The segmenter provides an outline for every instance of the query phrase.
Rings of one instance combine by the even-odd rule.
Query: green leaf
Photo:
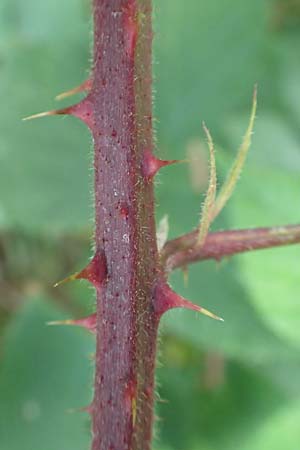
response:
[[[261,423],[260,427],[256,430],[256,433],[249,437],[249,442],[244,446],[240,446],[241,450],[256,450],[262,448],[266,448],[274,450],[281,450],[282,448],[291,449],[296,449],[300,440],[300,432],[299,428],[300,414],[300,404],[298,400],[281,409],[270,416],[269,419]]]
[[[23,307],[16,316],[7,330],[0,372],[0,394],[1,398],[0,415],[0,445],[2,449],[17,450],[22,449],[27,450],[38,449],[51,450],[60,448],[66,450],[81,450],[88,447],[90,436],[89,419],[85,413],[75,412],[70,414],[69,410],[87,406],[91,399],[92,364],[87,360],[94,347],[93,338],[81,330],[68,327],[46,327],[46,321],[62,317],[59,310],[50,305],[45,299],[26,299]]]
[[[293,145],[293,131],[289,129],[285,121],[268,115],[261,115],[259,122],[259,127],[254,139],[254,148],[251,161],[245,171],[238,194],[233,200],[230,209],[232,226],[238,227],[253,226],[264,226],[299,222],[299,215],[297,211],[297,206],[299,202],[300,178],[297,166],[300,162],[299,153]],[[240,275],[243,284],[250,295],[251,302],[270,330],[280,338],[294,346],[300,346],[300,334],[297,317],[300,313],[299,288],[299,273],[298,265],[300,254],[299,246],[278,249],[271,249],[267,251],[251,253],[239,258]],[[255,179],[255,190],[252,186]]]
[[[88,57],[89,22],[83,8],[82,0],[58,2],[54,1],[44,1],[40,4],[34,1],[24,2],[20,0],[5,0],[1,2],[0,25],[0,94],[1,98],[0,113],[0,190],[7,194],[0,199],[0,227],[20,226],[30,229],[57,229],[74,228],[86,225],[89,221],[91,200],[89,192],[90,178],[88,174],[88,167],[90,156],[90,138],[83,125],[74,119],[50,118],[30,123],[22,123],[21,118],[33,113],[55,107],[54,97],[58,93],[83,81],[89,68]]]
[[[287,401],[280,391],[269,382],[259,370],[250,369],[238,363],[219,356],[220,364],[215,362],[209,369],[207,362],[212,356],[211,352],[203,353],[198,350],[185,346],[176,338],[174,348],[170,351],[171,342],[164,342],[164,367],[158,370],[161,385],[160,392],[161,399],[167,399],[167,403],[159,403],[158,416],[163,418],[164,427],[161,434],[162,442],[166,442],[175,450],[184,448],[224,450],[231,450],[235,448],[243,448],[243,444],[249,441],[260,429],[262,423],[287,404]],[[180,358],[174,353],[175,349],[182,354]]]

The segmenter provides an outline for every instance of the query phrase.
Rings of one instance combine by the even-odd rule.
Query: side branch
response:
[[[224,257],[233,255],[244,252],[298,243],[300,243],[300,225],[290,225],[286,226],[263,228],[259,228],[240,230],[233,230],[209,233],[203,245],[197,244],[198,230],[189,233],[167,242],[163,248],[161,254],[161,259],[164,270],[168,273],[177,268],[184,267],[189,264],[204,260],[211,259],[220,260]]]

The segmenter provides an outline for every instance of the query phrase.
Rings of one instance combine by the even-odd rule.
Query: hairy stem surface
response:
[[[94,0],[94,61],[93,84],[89,97],[93,105],[94,123],[95,169],[96,251],[101,251],[106,260],[107,278],[97,293],[97,337],[95,391],[92,409],[93,431],[92,450],[146,450],[150,448],[151,440],[156,337],[158,321],[152,306],[152,292],[157,273],[157,253],[155,233],[152,180],[143,175],[143,160],[145,152],[152,151],[152,118],[151,53],[152,41],[151,18],[151,0]]]

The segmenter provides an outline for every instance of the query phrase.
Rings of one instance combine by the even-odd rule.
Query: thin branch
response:
[[[300,243],[300,224],[296,225],[291,225],[275,227],[238,230],[233,230],[209,233],[202,247],[197,244],[198,230],[188,233],[166,243],[161,254],[161,259],[164,270],[168,273],[177,268],[185,267],[189,264],[204,260],[211,259],[220,260],[225,257],[245,252],[274,247]]]

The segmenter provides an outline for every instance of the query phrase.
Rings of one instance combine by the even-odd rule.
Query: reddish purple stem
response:
[[[161,257],[165,269],[167,273],[177,268],[184,267],[189,264],[208,259],[220,260],[225,257],[244,252],[292,244],[300,242],[300,225],[288,225],[288,226],[225,231],[209,233],[202,247],[197,244],[197,239],[198,231],[194,231],[167,242],[162,251]]]
[[[93,430],[92,450],[149,450],[151,446],[155,358],[158,320],[152,305],[152,293],[157,274],[158,261],[154,218],[153,181],[143,176],[144,154],[153,148],[152,137],[152,100],[151,67],[152,59],[151,0],[94,0],[94,60],[93,83],[89,97],[94,109],[95,187],[96,232],[95,237],[97,250],[104,252],[107,264],[107,279],[101,291],[97,295],[97,337],[95,391],[92,410]]]

